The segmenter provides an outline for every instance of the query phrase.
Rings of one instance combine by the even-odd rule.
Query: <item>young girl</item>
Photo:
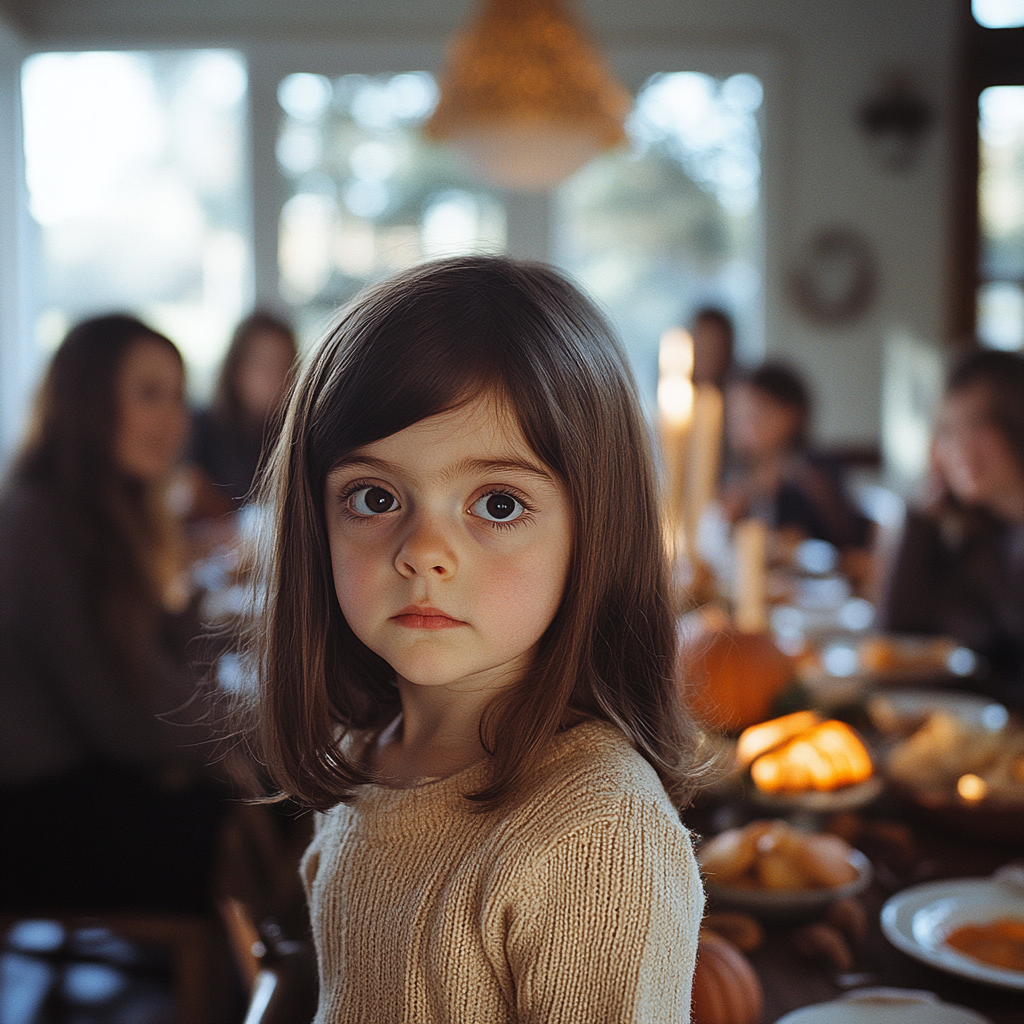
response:
[[[276,527],[255,664],[259,666],[258,726],[265,763],[285,793],[322,812],[303,866],[320,966],[319,1022],[687,1021],[703,894],[689,836],[677,813],[698,773],[700,734],[677,701],[673,670],[675,641],[649,441],[623,356],[599,312],[554,270],[475,256],[420,267],[365,293],[343,314],[299,377],[267,481]]]

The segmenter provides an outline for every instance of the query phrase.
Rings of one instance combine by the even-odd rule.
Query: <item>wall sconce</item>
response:
[[[600,151],[626,142],[624,122],[633,100],[606,67],[604,60],[563,10],[559,0],[484,0],[480,13],[470,26],[452,40],[441,79],[439,104],[425,127],[428,135],[456,146],[479,175],[500,186],[527,191],[546,190],[576,171]]]
[[[864,103],[858,114],[858,126],[867,137],[883,167],[893,173],[903,173],[910,170],[916,162],[922,144],[935,118],[932,108],[916,91],[907,76],[893,72],[887,77],[878,93]]]

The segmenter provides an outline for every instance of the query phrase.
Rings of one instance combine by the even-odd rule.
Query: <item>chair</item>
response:
[[[250,998],[244,1024],[307,1024],[317,1011],[318,981],[315,954],[311,942],[285,939],[274,922],[268,919],[258,928],[247,907],[239,900],[227,898],[220,902],[221,912],[241,974],[248,980]]]

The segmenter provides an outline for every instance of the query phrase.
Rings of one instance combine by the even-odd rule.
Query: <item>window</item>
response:
[[[40,270],[36,338],[42,350],[52,350],[72,323],[85,316],[115,310],[133,311],[177,341],[189,363],[194,390],[202,393],[209,384],[234,325],[252,302],[248,188],[246,182],[246,68],[239,54],[227,51],[46,53],[27,58],[22,73],[26,169],[31,214],[38,229]]]
[[[333,311],[365,285],[428,258],[471,252],[504,252],[506,235],[505,207],[497,193],[476,181],[449,150],[425,139],[419,130],[437,102],[437,85],[427,72],[414,71],[376,76],[349,74],[334,79],[309,73],[290,74],[279,83],[278,96],[282,112],[276,148],[278,165],[287,182],[287,196],[279,218],[279,268],[281,296],[293,307],[302,335],[314,334]]]
[[[608,308],[625,342],[643,398],[653,406],[657,383],[658,341],[666,327],[686,322],[699,306],[711,304],[724,307],[738,321],[738,335],[754,351],[763,332],[761,305],[760,132],[757,118],[763,95],[761,82],[750,74],[737,74],[722,80],[691,71],[653,75],[639,91],[628,127],[630,149],[595,160],[557,190],[554,203],[553,256]]]
[[[1024,349],[1024,86],[993,86],[982,91],[978,101],[979,163],[978,194],[980,238],[979,283],[977,302],[977,332],[980,341],[987,346],[1004,349]]]

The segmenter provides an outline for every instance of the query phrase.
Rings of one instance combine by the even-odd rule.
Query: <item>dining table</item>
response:
[[[764,990],[764,1006],[759,1024],[773,1024],[790,1012],[809,1005],[824,1003],[866,988],[891,988],[932,993],[942,1001],[976,1011],[993,1024],[1024,1024],[1024,993],[960,977],[919,961],[896,948],[883,934],[880,917],[884,903],[897,893],[923,883],[946,879],[986,878],[1006,864],[1024,864],[1024,845],[1012,838],[995,838],[915,816],[914,811],[887,793],[868,809],[816,821],[816,827],[859,828],[861,837],[858,845],[873,863],[873,882],[858,898],[866,912],[867,930],[863,941],[854,950],[854,962],[849,970],[840,971],[804,957],[794,949],[793,934],[807,920],[763,922],[765,941],[748,955]],[[747,799],[713,794],[699,800],[684,813],[684,822],[699,838],[766,816],[762,808]],[[712,899],[708,911],[717,909]],[[899,1022],[898,1010],[891,1019]]]

